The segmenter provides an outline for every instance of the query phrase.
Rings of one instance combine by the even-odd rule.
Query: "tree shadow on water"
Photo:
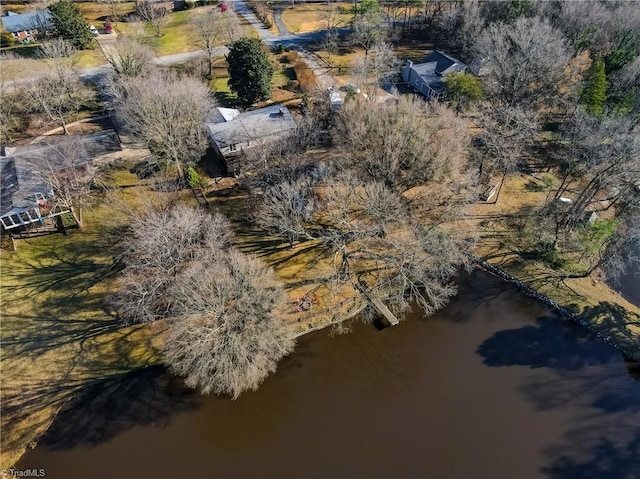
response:
[[[542,317],[537,320],[537,324],[516,329],[499,331],[482,343],[476,351],[483,359],[484,364],[491,367],[510,366],[522,366],[541,371],[539,374],[526,375],[520,388],[528,400],[533,402],[538,410],[547,410],[564,407],[568,405],[593,408],[603,413],[611,414],[625,411],[635,413],[640,412],[640,384],[637,379],[637,363],[625,358],[619,351],[598,339],[586,329],[572,322]]]
[[[548,461],[540,470],[541,475],[550,479],[640,479],[640,382],[638,378],[638,364],[626,358],[617,350],[597,338],[586,329],[570,321],[541,317],[534,324],[515,329],[499,331],[484,341],[475,351],[483,358],[484,364],[491,367],[512,366],[527,367],[530,371],[522,377],[518,390],[535,408],[537,412],[554,410],[561,414],[561,438],[543,449]]]
[[[599,340],[584,328],[568,321],[564,321],[549,317],[544,317],[537,319],[535,326],[529,325],[516,329],[498,331],[479,346],[476,351],[483,359],[485,365],[494,367],[505,366],[527,366],[531,368],[550,368],[564,370],[577,370],[585,366],[603,364],[620,357],[620,353],[612,347]]]
[[[109,441],[119,434],[137,426],[150,426],[161,427],[167,425],[175,413],[198,409],[198,394],[186,388],[181,380],[171,375],[161,366],[155,366],[112,377],[105,380],[98,381],[82,390],[59,414],[52,426],[38,443],[51,449],[70,449],[80,446],[94,446]]]
[[[564,453],[552,461],[551,465],[542,469],[543,474],[552,479],[640,479],[640,432],[636,432],[630,439],[622,441],[612,439],[605,437],[599,437],[586,450],[580,458]]]

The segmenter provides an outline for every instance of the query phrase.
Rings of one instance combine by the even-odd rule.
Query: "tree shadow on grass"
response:
[[[585,306],[580,315],[586,322],[594,326],[604,336],[611,340],[628,356],[640,361],[640,316],[613,302],[601,301],[596,306]],[[569,309],[573,308],[577,309],[577,305],[570,305]]]
[[[224,91],[214,92],[214,95],[218,103],[221,107],[230,108],[236,108],[239,106],[239,102],[236,96],[230,92]]]
[[[119,265],[106,263],[96,250],[98,246],[82,241],[62,245],[41,241],[29,246],[29,255],[14,259],[3,267],[3,297],[4,307],[2,337],[3,348],[2,359],[9,359],[23,355],[39,355],[54,348],[77,342],[82,346],[84,341],[112,333],[124,327],[121,321],[105,308],[107,289],[99,284],[108,280],[119,271]]]

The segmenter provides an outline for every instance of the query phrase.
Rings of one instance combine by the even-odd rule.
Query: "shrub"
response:
[[[296,75],[296,79],[298,80],[303,91],[311,91],[317,87],[315,76],[308,66],[303,60],[299,59],[294,63],[293,69]]]
[[[186,171],[185,175],[187,183],[190,188],[198,188],[203,186],[203,180],[201,176],[193,166],[189,166]]]
[[[0,32],[0,48],[10,47],[14,45],[15,41],[13,37],[10,33],[6,32],[2,32],[1,34]]]

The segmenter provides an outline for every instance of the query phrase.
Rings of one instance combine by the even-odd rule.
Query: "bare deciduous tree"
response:
[[[42,43],[39,48],[39,56],[45,60],[47,64],[55,70],[61,67],[72,69],[77,65],[76,50],[74,46],[68,41],[63,38],[58,37]]]
[[[360,170],[363,177],[367,177],[403,191],[417,185],[447,177],[450,173],[459,171],[463,163],[467,137],[465,125],[449,108],[439,104],[428,104],[416,97],[402,97],[398,100],[375,104],[357,101],[345,103],[338,117],[335,139],[345,152],[345,160]]]
[[[106,5],[109,9],[110,14],[109,16],[109,20],[117,24],[118,20],[119,20],[118,7],[122,2],[122,0],[99,0],[99,3]]]
[[[195,11],[192,15],[190,21],[198,37],[198,41],[201,47],[207,52],[209,67],[207,74],[212,75],[212,66],[215,56],[216,48],[224,44],[228,46],[243,35],[243,30],[235,13],[228,7],[224,12],[217,8],[213,8],[205,12]]]
[[[309,184],[309,178],[300,178],[293,180],[283,181],[266,190],[260,202],[260,206],[255,215],[256,222],[262,227],[281,235],[286,236],[291,247],[300,237],[305,235],[305,228],[312,218],[315,207],[315,196]]]
[[[485,105],[479,111],[475,121],[480,129],[479,138],[483,152],[479,166],[479,173],[483,174],[486,165],[490,171],[506,174],[515,170],[527,149],[536,138],[540,128],[535,112],[521,107],[497,104],[495,105]]]
[[[467,60],[472,61],[476,53],[476,44],[482,33],[486,27],[486,21],[482,14],[481,7],[477,1],[463,2],[461,7],[457,9],[448,11],[437,15],[438,21],[438,27],[452,43],[452,47],[460,51]]]
[[[397,73],[400,66],[400,61],[395,53],[391,44],[385,43],[377,43],[371,47],[369,55],[357,60],[353,66],[353,76],[357,79],[357,83],[365,91],[368,100],[373,102],[377,101],[378,95],[378,89],[382,87],[382,83],[387,79]]]
[[[206,393],[228,394],[235,398],[243,391],[256,388],[268,374],[275,370],[278,360],[291,351],[294,343],[290,330],[278,315],[285,297],[274,277],[272,270],[258,260],[244,255],[230,246],[231,234],[228,221],[223,217],[184,206],[161,210],[154,209],[133,218],[128,248],[123,257],[125,269],[120,281],[120,291],[111,298],[111,304],[128,321],[147,322],[165,318],[168,322],[168,333],[163,348],[165,359],[174,372],[185,377],[187,385]]]
[[[128,40],[124,41],[118,40],[115,44],[115,55],[107,55],[107,60],[113,67],[117,74],[129,77],[134,77],[146,72],[151,65],[155,54],[152,49],[134,40]]]
[[[291,241],[292,229],[296,236],[304,236],[314,242],[319,255],[325,257],[331,266],[329,279],[332,291],[338,293],[346,285],[356,285],[363,281],[375,296],[386,301],[391,309],[398,314],[406,311],[412,301],[418,301],[426,316],[441,307],[455,291],[449,281],[457,266],[466,261],[462,243],[433,224],[426,228],[417,225],[407,201],[396,192],[379,182],[364,181],[353,172],[343,173],[315,182],[309,174],[299,170],[296,182],[285,181],[281,184],[266,188],[263,198],[265,202],[260,209],[260,222]],[[296,209],[292,196],[299,198],[313,196],[314,184],[322,190],[322,194],[315,198],[312,214],[305,208]],[[281,194],[282,188],[295,193],[288,196]]]
[[[487,91],[510,105],[522,104],[543,100],[558,94],[556,87],[565,72],[572,55],[568,40],[545,20],[535,17],[520,17],[512,24],[501,23],[492,24],[478,40],[477,47],[478,53],[491,58],[492,74],[486,83]]]
[[[57,154],[63,161],[54,167],[50,163],[48,171],[44,172],[45,180],[53,193],[55,203],[65,210],[70,211],[79,228],[83,228],[83,210],[87,205],[91,186],[96,174],[96,168],[83,157],[83,147],[79,138],[71,136],[67,141],[59,144],[53,145]]]
[[[70,70],[62,69],[55,73],[30,80],[25,91],[25,96],[30,110],[36,112],[43,113],[51,120],[63,128],[65,134],[68,134],[67,124],[69,115],[79,112],[82,105],[93,93],[90,89],[81,83],[77,74]]]
[[[372,10],[367,10],[366,12],[356,15],[353,21],[352,28],[352,32],[350,38],[352,44],[365,50],[365,56],[367,56],[371,48],[376,44],[384,40],[387,33],[384,27],[381,13],[376,9]]]
[[[402,98],[397,101],[378,104],[360,101],[345,104],[335,127],[334,136],[341,158],[334,169],[306,163],[304,157],[289,157],[290,168],[271,169],[261,186],[264,194],[256,197],[259,204],[254,221],[292,243],[304,236],[329,270],[328,281],[336,294],[348,287],[365,283],[373,295],[386,301],[393,312],[402,313],[412,301],[417,301],[427,315],[442,306],[454,291],[449,281],[457,266],[466,262],[464,242],[455,234],[445,232],[440,226],[444,217],[451,221],[469,200],[464,191],[468,181],[463,172],[464,161],[465,129],[452,112],[441,105],[429,105],[418,99]]]
[[[169,290],[183,267],[201,253],[203,245],[213,248],[228,248],[230,239],[229,225],[224,217],[217,215],[212,218],[201,210],[185,207],[176,208],[152,209],[140,212],[131,219],[131,235],[124,256],[125,270],[120,280],[120,291],[111,298],[111,303],[123,318],[129,322],[149,322],[170,317],[174,302]]]
[[[202,262],[193,263],[185,269],[173,286],[171,293],[176,303],[175,317],[171,319],[169,333],[163,352],[172,371],[184,377],[187,385],[206,393],[226,394],[236,398],[245,390],[255,390],[267,375],[275,371],[279,360],[293,350],[294,342],[290,329],[277,315],[277,311],[284,306],[284,294],[274,278],[273,271],[260,261],[233,250],[227,251],[211,250]]]
[[[23,106],[24,101],[22,93],[14,89],[12,84],[7,85],[7,80],[13,78],[14,70],[18,61],[13,54],[3,53],[0,56],[0,62],[3,66],[0,69],[0,146],[8,145],[11,142],[14,128],[18,124],[19,120],[17,113]]]
[[[186,76],[178,77],[175,73],[152,70],[142,75],[122,80],[116,79],[111,88],[117,118],[132,131],[140,135],[154,153],[160,157],[175,163],[180,177],[183,177],[183,163],[198,161],[207,148],[208,142],[204,127],[206,115],[214,107],[214,101],[206,85],[194,78]]]
[[[142,20],[148,22],[154,31],[155,35],[158,37],[162,36],[161,27],[168,17],[167,18],[168,12],[167,8],[161,5],[157,5],[148,0],[140,0],[136,2],[136,13]]]
[[[640,141],[636,130],[629,127],[629,120],[622,118],[611,118],[600,120],[579,110],[563,128],[563,141],[560,158],[563,175],[561,183],[555,193],[555,199],[566,196],[569,189],[576,195],[575,199],[567,210],[561,221],[561,227],[571,229],[582,220],[587,210],[614,209],[617,215],[622,214],[640,198],[637,183],[640,173]]]

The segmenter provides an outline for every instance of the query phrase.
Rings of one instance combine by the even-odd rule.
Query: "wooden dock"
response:
[[[369,289],[367,284],[363,281],[358,281],[360,282],[353,284],[364,296],[371,305],[393,326],[398,324],[399,322],[398,318],[396,317],[380,299],[374,297]]]

